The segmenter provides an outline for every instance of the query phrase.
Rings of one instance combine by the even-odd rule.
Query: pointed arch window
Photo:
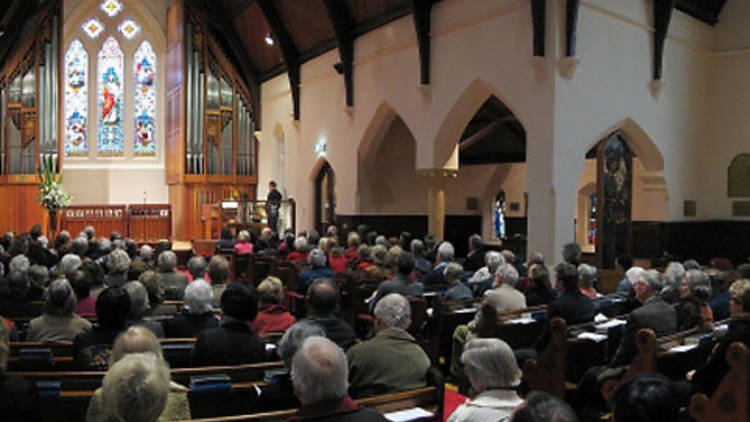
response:
[[[124,131],[123,116],[124,112],[123,95],[123,66],[124,58],[118,42],[114,37],[109,37],[104,43],[98,55],[98,72],[99,78],[97,90],[98,94],[98,155],[103,156],[122,156],[124,148]]]
[[[80,41],[76,38],[71,43],[65,55],[64,69],[65,83],[64,109],[66,130],[65,131],[65,152],[67,156],[84,156],[88,153],[87,135],[88,97],[88,55]]]
[[[149,42],[144,40],[134,54],[134,82],[135,86],[134,99],[135,131],[134,152],[136,156],[155,156],[155,127],[156,93],[155,87],[156,57]]]
[[[64,58],[64,93],[63,104],[65,120],[65,142],[64,152],[66,157],[155,157],[157,153],[156,135],[157,131],[157,56],[149,33],[129,12],[126,0],[105,0],[100,2],[100,7],[80,23],[80,32],[69,42]]]

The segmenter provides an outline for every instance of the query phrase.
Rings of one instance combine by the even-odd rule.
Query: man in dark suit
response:
[[[282,197],[281,193],[277,189],[277,184],[272,180],[269,184],[269,192],[267,196],[266,209],[267,214],[268,218],[268,225],[274,232],[278,232],[278,221]]]
[[[563,292],[559,297],[549,304],[548,310],[549,318],[560,317],[564,319],[568,325],[583,323],[593,321],[595,313],[595,308],[592,301],[581,293],[578,287],[578,275],[576,267],[569,263],[564,262],[555,267],[557,283],[561,284],[563,288]]]
[[[266,357],[265,342],[260,336],[251,330],[248,323],[254,319],[257,313],[258,305],[257,293],[253,287],[240,283],[231,283],[222,294],[221,305],[224,316],[220,326],[202,331],[198,336],[193,351],[192,360],[193,366],[235,365],[253,363],[263,361]]]
[[[469,251],[463,265],[464,270],[474,272],[484,266],[485,251],[484,249],[482,237],[478,234],[474,234],[469,237]]]
[[[677,317],[674,308],[665,302],[659,297],[658,292],[662,290],[663,284],[657,274],[649,273],[641,269],[635,276],[636,281],[634,287],[636,299],[643,305],[630,313],[624,335],[610,366],[614,367],[628,365],[637,353],[635,342],[636,333],[642,328],[652,329],[658,337],[673,334],[677,328]]]

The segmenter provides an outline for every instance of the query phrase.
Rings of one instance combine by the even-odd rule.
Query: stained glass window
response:
[[[109,17],[113,17],[117,15],[123,8],[121,3],[117,0],[104,0],[100,5],[100,9],[106,13]]]
[[[151,46],[147,41],[143,41],[135,53],[134,58],[134,80],[135,84],[134,101],[135,131],[134,150],[135,156],[155,156],[155,126],[156,92],[155,82],[156,70],[156,56]]]
[[[100,33],[105,29],[104,25],[97,18],[93,17],[86,21],[82,24],[81,29],[92,39],[97,38]]]
[[[105,156],[122,156],[124,147],[123,96],[123,54],[116,39],[110,36],[104,43],[98,55],[98,73],[99,79],[97,91],[98,95],[98,154]]]
[[[66,127],[65,138],[65,156],[85,156],[88,150],[87,139],[88,92],[87,83],[88,56],[81,42],[76,38],[70,45],[65,55],[65,86],[64,107]]]
[[[127,18],[118,26],[118,29],[126,39],[132,39],[136,37],[140,33],[141,29],[140,27],[133,19]]]

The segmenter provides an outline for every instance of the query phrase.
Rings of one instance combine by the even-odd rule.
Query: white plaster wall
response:
[[[269,81],[262,86],[263,122],[259,197],[265,197],[265,182],[275,177],[271,158],[276,156],[272,133],[279,124],[286,138],[287,193],[298,200],[298,225],[301,230],[312,225],[312,181],[321,159],[313,153],[313,146],[323,138],[327,143],[326,158],[336,173],[338,214],[360,213],[357,197],[357,155],[361,144],[371,142],[372,133],[383,130],[377,122],[390,112],[399,116],[415,139],[415,169],[442,167],[447,162],[466,123],[488,95],[496,95],[515,113],[527,131],[527,164],[522,178],[517,168],[501,177],[502,170],[479,166],[460,170],[458,180],[448,182],[448,214],[465,207],[465,196],[474,195],[461,180],[467,177],[486,192],[500,180],[508,180],[507,185],[522,186],[529,195],[529,250],[539,250],[556,260],[561,245],[572,240],[578,188],[586,151],[605,136],[624,125],[636,135],[637,148],[654,153],[645,158],[644,177],[636,181],[650,202],[667,201],[665,206],[633,214],[637,218],[682,220],[683,200],[698,200],[698,219],[729,218],[729,201],[720,197],[725,189],[726,166],[733,155],[747,147],[750,122],[745,116],[750,96],[750,60],[747,55],[716,54],[715,45],[727,46],[719,34],[750,24],[747,17],[712,28],[676,10],[667,39],[664,61],[663,88],[657,97],[650,90],[653,44],[650,0],[589,0],[581,3],[578,30],[578,68],[571,80],[556,72],[564,41],[564,1],[548,1],[546,58],[533,67],[531,56],[531,21],[529,1],[447,0],[433,6],[431,83],[427,96],[417,89],[419,66],[412,19],[409,15],[361,37],[355,42],[354,95],[355,106],[352,114],[345,112],[343,78],[331,69],[339,58],[335,50],[302,65],[301,121],[291,122],[291,105],[286,74]],[[747,7],[745,0],[729,0],[727,8]],[[668,187],[668,193],[657,187],[664,184]]]

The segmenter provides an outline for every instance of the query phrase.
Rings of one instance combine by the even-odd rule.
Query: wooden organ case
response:
[[[0,73],[0,198],[6,205],[0,209],[0,231],[27,229],[37,222],[46,227],[47,212],[36,202],[39,179],[38,170],[42,163],[51,163],[53,172],[59,172],[61,148],[58,138],[59,113],[61,98],[59,71],[60,67],[61,11],[60,2],[48,2],[37,10],[26,27],[35,29],[19,38],[14,44]]]
[[[205,17],[182,0],[173,0],[168,10],[167,23],[167,137],[166,142],[167,158],[167,180],[173,215],[173,234],[175,239],[185,240],[203,238],[202,210],[205,205],[218,203],[224,200],[255,197],[257,181],[257,143],[254,137],[255,126],[249,89],[221,47],[216,34]]]

